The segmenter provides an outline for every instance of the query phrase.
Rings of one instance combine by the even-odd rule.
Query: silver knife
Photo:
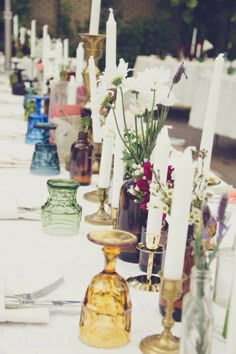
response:
[[[16,301],[6,302],[5,305],[6,309],[11,309],[28,308],[43,307],[47,307],[52,308],[57,306],[60,307],[74,307],[79,306],[81,305],[81,301],[67,300],[40,300],[35,301],[29,300],[26,300],[22,301]]]

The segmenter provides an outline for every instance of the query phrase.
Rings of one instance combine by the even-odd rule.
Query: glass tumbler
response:
[[[82,207],[77,203],[76,196],[77,190],[80,184],[78,182],[68,179],[49,179],[47,183],[49,195],[48,199],[41,209],[42,215],[42,226],[45,233],[53,235],[66,236],[78,234],[82,213]]]

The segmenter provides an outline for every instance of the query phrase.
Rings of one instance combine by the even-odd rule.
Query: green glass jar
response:
[[[42,213],[42,223],[43,231],[48,234],[62,236],[66,236],[78,234],[79,229],[81,220],[82,212],[82,207],[77,203],[76,196],[77,190],[80,184],[78,182],[68,179],[49,179],[47,183],[49,195],[47,202],[43,205],[41,209]]]

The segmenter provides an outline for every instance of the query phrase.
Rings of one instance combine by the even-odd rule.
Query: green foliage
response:
[[[163,57],[169,53],[176,56],[180,39],[179,40],[178,34],[173,26],[169,23],[165,21],[165,19],[153,17],[143,17],[145,18],[140,18],[128,24],[120,24],[119,27],[117,42],[118,53],[117,54],[118,58],[124,58],[128,62],[130,67],[133,67],[137,55],[146,55],[155,54]]]
[[[31,1],[29,0],[23,0],[25,1],[19,0],[12,0],[11,2],[13,15],[14,14],[17,14],[19,17],[19,25],[22,26],[27,27],[28,23],[29,24],[31,12]]]
[[[66,38],[73,37],[74,34],[70,24],[71,20],[70,19],[70,15],[72,11],[72,8],[68,1],[66,2],[60,2],[58,12],[59,12],[58,15],[57,31],[57,35],[63,38]]]

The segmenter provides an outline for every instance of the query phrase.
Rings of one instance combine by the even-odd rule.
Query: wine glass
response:
[[[120,230],[99,230],[88,233],[88,239],[98,245],[103,245],[102,249],[105,257],[105,263],[104,270],[93,277],[87,289],[81,309],[79,329],[81,341],[91,346],[101,348],[114,348],[122,346],[129,342],[130,337],[131,319],[131,310],[132,306],[129,294],[128,286],[126,280],[116,272],[115,268],[117,256],[120,254],[120,247],[130,245],[136,241],[136,236],[130,233]]]

